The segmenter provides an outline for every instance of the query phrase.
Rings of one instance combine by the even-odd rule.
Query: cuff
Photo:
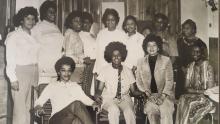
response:
[[[146,90],[144,93],[147,95],[148,98],[151,94],[152,93]]]

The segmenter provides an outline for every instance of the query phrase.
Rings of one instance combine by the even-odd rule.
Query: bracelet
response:
[[[145,93],[148,97],[152,95],[151,94],[149,91],[145,90]]]

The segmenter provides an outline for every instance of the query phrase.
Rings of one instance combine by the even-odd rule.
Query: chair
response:
[[[44,89],[48,84],[41,84],[37,87],[32,86],[31,89],[31,124],[34,124],[34,121],[38,122],[40,124],[49,124],[49,119],[51,116],[52,109],[51,104],[49,100],[44,104],[43,108],[45,112],[45,113],[40,116],[40,117],[41,118],[37,117],[36,116],[33,109],[34,109],[34,101],[35,99],[33,98],[39,97],[42,92]]]
[[[143,123],[145,121],[144,118],[146,117],[143,112],[143,99],[137,98],[131,94],[130,93],[131,97],[134,97],[134,105],[136,116],[136,121],[142,121],[143,119]],[[103,110],[96,110],[96,116],[95,120],[96,124],[102,124],[103,122],[107,122],[108,120],[108,112],[106,110],[102,109]],[[125,124],[125,121],[124,116],[122,112],[120,112],[120,114],[119,118],[120,124],[122,123]],[[95,89],[99,88],[98,87],[99,81],[96,80],[95,83]],[[136,84],[135,87],[137,88]]]

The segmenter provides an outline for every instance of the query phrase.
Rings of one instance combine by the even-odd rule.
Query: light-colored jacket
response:
[[[173,81],[173,71],[172,64],[170,58],[167,57],[159,54],[155,65],[154,75],[158,91],[158,93],[164,93],[168,95],[169,97],[174,98]],[[144,92],[148,95],[150,95],[151,91],[150,87],[151,83],[151,79],[152,77],[150,68],[148,60],[149,55],[146,55],[146,56],[138,60],[137,69],[136,79],[137,85],[140,90]]]

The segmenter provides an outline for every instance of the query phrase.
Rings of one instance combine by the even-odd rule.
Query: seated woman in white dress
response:
[[[108,115],[109,123],[112,124],[119,124],[119,119],[120,111],[121,109],[123,113],[125,118],[126,124],[136,124],[136,119],[133,106],[133,103],[129,94],[130,90],[133,94],[135,92],[137,93],[134,86],[135,80],[134,76],[131,70],[126,66],[121,63],[126,59],[127,52],[126,47],[123,43],[118,42],[112,42],[106,47],[105,51],[104,56],[105,54],[105,59],[108,63],[107,65],[102,68],[97,78],[100,82],[97,89],[95,97],[96,101],[101,101],[102,98],[102,108],[108,111]]]

